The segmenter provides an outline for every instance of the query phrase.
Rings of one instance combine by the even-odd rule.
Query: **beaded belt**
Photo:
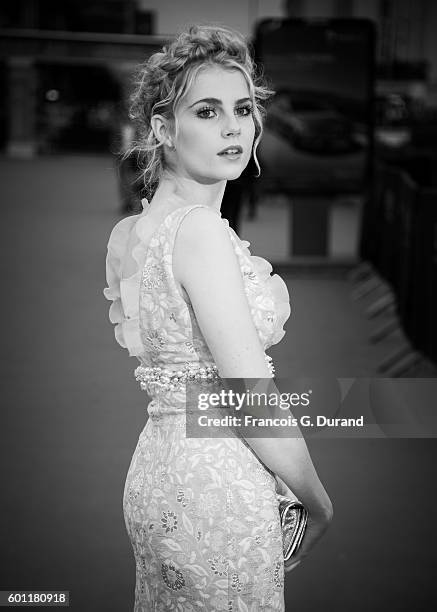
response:
[[[161,391],[177,391],[185,384],[191,381],[211,383],[217,380],[219,377],[217,366],[214,365],[202,367],[198,364],[187,364],[180,370],[176,371],[158,367],[151,367],[139,366],[135,369],[134,374],[135,378],[140,384],[141,389],[150,393],[155,393]],[[275,369],[270,356],[264,355],[272,376],[274,376]]]
[[[183,385],[189,381],[208,382],[213,382],[219,378],[217,367],[215,365],[203,367],[197,364],[185,365],[181,370],[175,371],[159,367],[150,367],[138,366],[135,370],[134,374],[136,380],[140,382],[141,389],[148,392],[165,391],[175,391],[180,389]]]

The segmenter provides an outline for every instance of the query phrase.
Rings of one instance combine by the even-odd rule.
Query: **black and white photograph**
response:
[[[4,324],[0,426],[0,608],[68,608],[75,612],[426,612],[436,609],[437,312],[437,2],[425,0],[4,0],[0,6],[0,171]]]

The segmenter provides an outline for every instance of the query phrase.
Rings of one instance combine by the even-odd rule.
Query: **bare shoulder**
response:
[[[217,265],[226,266],[228,261],[235,258],[229,233],[223,220],[218,213],[205,207],[201,207],[190,210],[184,217],[178,230],[174,246],[174,252],[173,267],[176,278],[181,281],[186,277],[186,273],[193,265],[198,270],[203,267],[209,267]]]
[[[228,237],[227,229],[224,225],[223,220],[216,211],[212,210],[207,207],[200,207],[189,210],[182,220],[178,233],[178,240],[186,246],[192,245],[194,247],[203,241],[207,242],[212,238]]]

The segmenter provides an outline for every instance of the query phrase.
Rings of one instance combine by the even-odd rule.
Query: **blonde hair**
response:
[[[136,138],[123,157],[135,155],[147,195],[152,194],[158,183],[165,165],[162,142],[158,142],[151,127],[151,117],[158,112],[173,123],[178,105],[191,86],[199,71],[208,66],[217,65],[230,70],[240,70],[245,78],[248,85],[253,106],[252,110],[255,127],[253,154],[259,177],[260,169],[256,154],[256,150],[262,134],[265,110],[261,102],[270,97],[274,92],[267,88],[260,75],[256,73],[256,66],[251,57],[248,46],[242,35],[228,28],[202,25],[192,25],[185,31],[179,34],[171,44],[151,56],[139,66],[135,76],[134,88],[130,97],[129,117],[134,122],[136,129]]]

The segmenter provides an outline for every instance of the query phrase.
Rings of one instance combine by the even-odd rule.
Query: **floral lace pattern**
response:
[[[150,417],[140,435],[128,470],[123,497],[124,519],[134,552],[136,565],[135,612],[168,611],[190,612],[223,610],[229,612],[284,611],[284,575],[281,531],[276,499],[274,475],[258,458],[244,440],[237,438],[189,438],[185,437],[184,390],[169,390],[152,396],[147,408]],[[170,213],[154,233],[147,246],[141,239],[146,216],[136,215],[124,219],[114,228],[108,245],[106,297],[111,300],[110,319],[115,325],[116,340],[139,360],[144,368],[173,368],[176,374],[188,367],[213,367],[213,359],[200,331],[191,306],[172,275],[172,256],[175,237],[182,218],[197,206],[185,206]],[[271,266],[264,260],[250,255],[247,242],[239,239],[224,219],[239,263],[252,316],[264,350],[279,341],[284,334],[283,326],[290,313],[288,294],[285,284],[278,276],[270,276]],[[130,252],[138,269],[131,277],[119,280],[129,235],[133,230],[139,240]]]

